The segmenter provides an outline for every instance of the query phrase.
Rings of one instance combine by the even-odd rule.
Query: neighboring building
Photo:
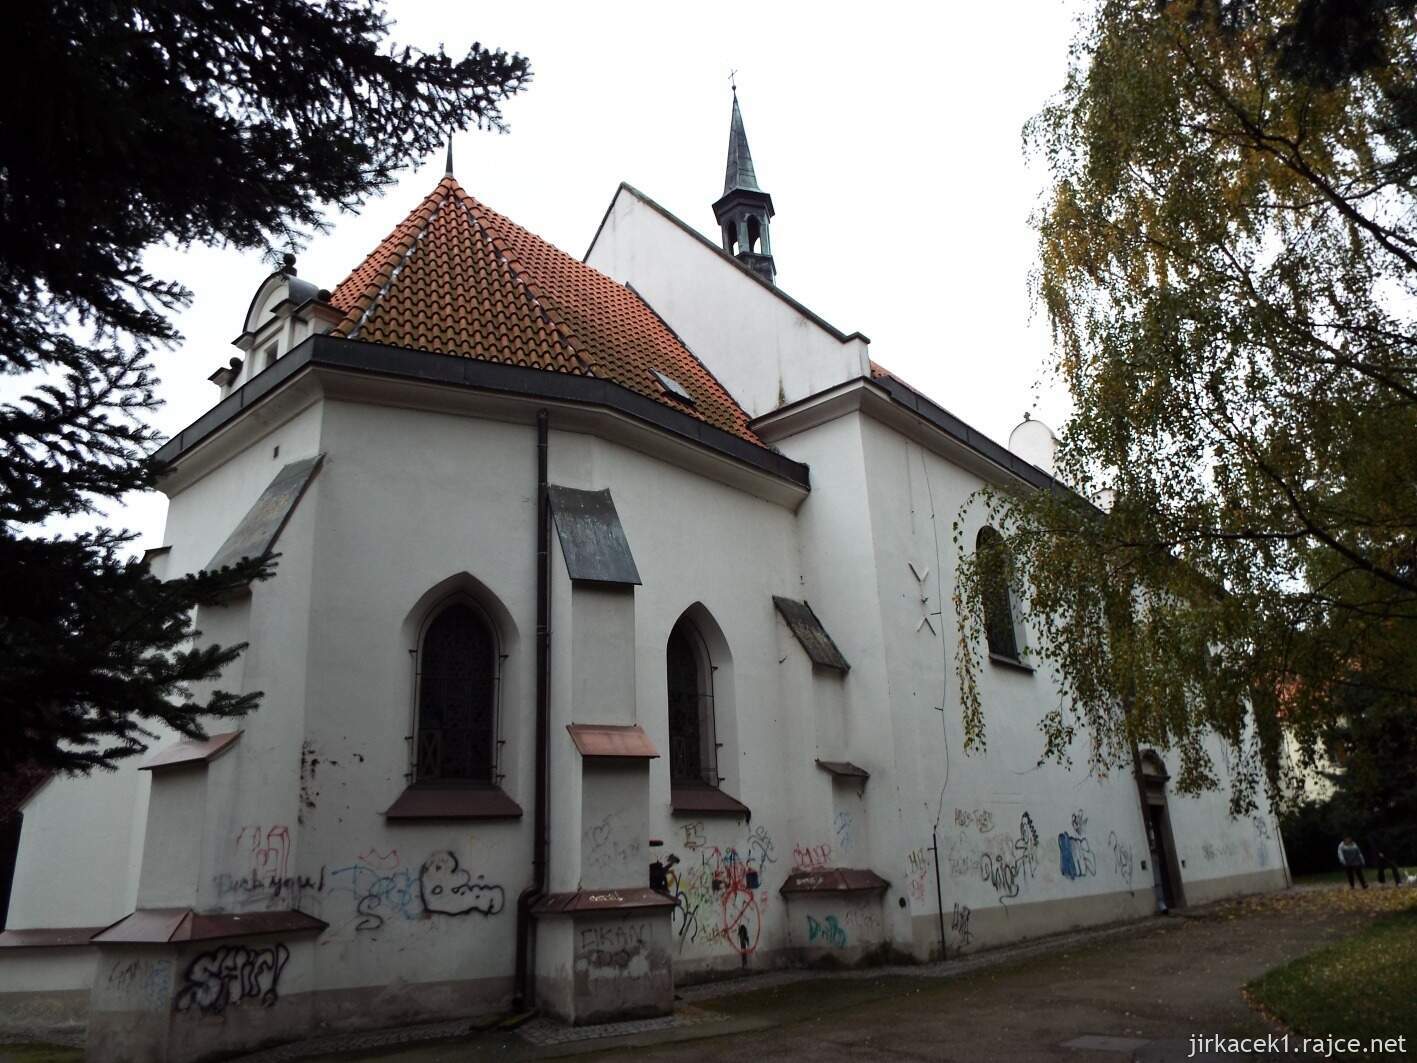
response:
[[[1167,791],[1166,759],[1144,751],[1135,777],[1037,764],[1040,717],[1058,701],[1053,679],[1024,664],[1030,632],[1007,599],[990,604],[989,655],[981,681],[989,752],[963,756],[953,655],[951,523],[978,487],[1048,488],[1048,474],[983,436],[871,361],[865,336],[841,332],[774,287],[770,197],[759,188],[735,96],[725,195],[713,206],[722,248],[624,184],[581,263],[472,199],[449,173],[348,278],[327,292],[284,269],[260,284],[236,343],[243,356],[214,374],[222,400],[166,445],[167,538],[150,563],[169,577],[271,550],[280,555],[275,577],[196,617],[207,638],[250,643],[222,686],[265,693],[259,710],[200,744],[168,737],[115,773],[49,781],[27,800],[0,966],[0,1022],[33,1030],[87,1024],[91,1059],[186,1060],[338,1028],[418,1022],[531,1005],[579,1022],[669,1011],[674,983],[812,961],[953,955],[1018,939],[1284,885],[1283,854],[1271,817],[1230,818],[1224,793],[1190,799]],[[971,542],[990,538],[976,509],[963,530]]]

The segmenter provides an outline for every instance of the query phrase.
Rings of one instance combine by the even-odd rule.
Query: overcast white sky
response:
[[[948,4],[580,3],[461,5],[439,0],[393,0],[394,39],[426,48],[442,42],[455,54],[475,40],[527,54],[535,80],[506,106],[510,134],[464,133],[455,140],[455,173],[469,193],[577,257],[582,256],[620,180],[628,181],[702,232],[715,230],[710,204],[721,194],[731,101],[727,74],[737,68],[739,93],[759,182],[774,197],[773,245],[780,287],[836,326],[871,337],[871,356],[1001,443],[1028,408],[1056,428],[1067,405],[1055,388],[1036,392],[1048,348],[1047,324],[1032,312],[1026,286],[1035,242],[1027,222],[1046,177],[1040,164],[1025,164],[1020,127],[1062,84],[1077,4],[1071,0]],[[206,377],[229,357],[253,290],[270,269],[257,255],[202,249],[154,251],[149,264],[156,275],[179,279],[195,292],[194,303],[180,320],[185,346],[160,357],[163,433],[173,433],[205,411],[219,396]],[[300,275],[330,289],[429,191],[442,174],[443,158],[430,159],[357,216],[338,215],[298,258]],[[139,547],[161,545],[166,500],[152,495],[110,511],[110,522],[140,531]]]

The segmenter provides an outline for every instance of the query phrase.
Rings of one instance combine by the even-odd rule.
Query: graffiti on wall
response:
[[[302,892],[323,890],[322,876],[291,874],[289,868],[291,849],[289,827],[282,824],[268,825],[244,825],[237,831],[233,845],[238,872],[215,875],[213,882],[218,896],[225,903],[240,907],[273,907],[283,898],[289,898],[290,904],[299,905]]]
[[[642,847],[639,839],[624,828],[622,812],[612,812],[583,830],[584,858],[586,867],[602,870],[625,869],[639,862]]]
[[[1133,882],[1134,868],[1134,850],[1131,844],[1121,842],[1115,831],[1109,833],[1108,844],[1114,856],[1114,871],[1130,890]]]
[[[832,850],[830,844],[823,844],[805,846],[795,845],[792,851],[792,862],[791,866],[793,871],[809,871],[822,869],[830,866]]]
[[[1269,866],[1269,843],[1272,839],[1270,828],[1264,818],[1259,815],[1253,815],[1251,820],[1256,836],[1256,856],[1259,866],[1263,868]]]
[[[853,831],[854,823],[851,813],[844,811],[839,811],[834,814],[833,829],[838,849],[844,853],[850,852],[853,847]]]
[[[344,923],[332,926],[330,937],[336,937],[348,926],[356,932],[379,931],[392,919],[410,921],[436,915],[460,916],[475,912],[487,917],[498,914],[505,908],[505,889],[462,867],[457,857],[449,850],[434,851],[422,864],[406,865],[396,848],[385,852],[373,847],[359,854],[354,863],[336,867],[321,866],[315,875],[277,874],[261,879],[245,874],[239,877],[226,873],[213,877],[218,896],[234,898],[237,906],[271,903],[284,898],[289,905],[299,904],[306,893],[333,903],[347,898],[354,915]],[[250,832],[237,836],[249,845]],[[279,863],[266,865],[279,873]]]
[[[955,902],[951,919],[951,930],[957,934],[960,946],[968,946],[973,940],[970,928],[971,908]]]
[[[826,915],[820,921],[809,914],[806,918],[808,934],[808,943],[829,948],[841,949],[848,947],[848,934],[845,928],[841,926],[836,915]]]
[[[578,932],[576,946],[576,966],[588,968],[593,976],[640,977],[649,973],[650,965],[647,954],[652,936],[650,924],[643,922],[622,922],[583,927]]]
[[[1208,861],[1214,861],[1220,859],[1232,859],[1240,855],[1243,847],[1232,840],[1219,844],[1209,841],[1203,842],[1201,846],[1202,856]]]
[[[332,892],[348,893],[353,899],[356,916],[354,926],[355,932],[380,930],[384,925],[386,918],[397,916],[406,919],[418,918],[423,912],[417,876],[402,865],[397,848],[381,853],[375,847],[359,855],[355,864],[329,871]]]
[[[419,875],[420,894],[425,912],[450,915],[464,915],[474,911],[486,917],[500,913],[506,904],[503,886],[487,883],[480,873],[475,880],[470,872],[460,867],[457,857],[450,851],[435,852],[424,862]]]
[[[683,846],[691,852],[696,851],[706,845],[706,839],[703,822],[699,821],[683,825],[680,829],[682,835],[681,839]]]
[[[121,959],[113,962],[106,977],[107,986],[111,991],[141,1002],[150,1008],[165,1007],[171,988],[172,964],[170,960]]]
[[[228,1007],[252,1001],[268,1008],[278,1001],[280,975],[289,958],[289,950],[283,943],[266,946],[223,946],[194,958],[186,971],[184,984],[176,995],[174,1006],[178,1011],[197,1010],[205,1014],[222,1014]]]
[[[701,845],[694,860],[681,861],[672,853],[666,881],[675,906],[671,919],[682,952],[687,943],[721,943],[739,954],[745,963],[758,946],[770,897],[763,883],[767,865],[775,862],[773,841],[765,828],[756,827],[741,847]]]
[[[968,809],[954,808],[954,821],[957,828],[964,829],[974,827],[980,834],[992,832],[994,826],[992,811],[984,809]]]
[[[978,861],[980,880],[989,883],[994,890],[1001,905],[1018,896],[1026,883],[1037,875],[1039,838],[1030,814],[1026,811],[1021,814],[1017,835],[1004,837],[994,843],[991,849],[979,854]]]
[[[840,914],[839,921],[841,925],[854,933],[859,942],[863,939],[879,939],[884,932],[879,903],[875,900],[850,902]]]
[[[928,877],[927,848],[919,847],[907,853],[905,886],[907,895],[914,902],[922,904],[925,898],[926,882]]]
[[[1061,832],[1058,836],[1060,874],[1069,879],[1094,876],[1096,872],[1095,859],[1088,841],[1085,837],[1072,836],[1066,832]]]

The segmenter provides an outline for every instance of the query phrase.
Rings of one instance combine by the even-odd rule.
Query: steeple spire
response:
[[[753,191],[759,190],[735,87],[733,99],[724,193],[726,195],[738,189]]]
[[[454,175],[453,160],[453,149],[451,131],[448,140],[445,170],[445,175],[450,177]]]
[[[775,283],[775,266],[772,255],[768,224],[774,213],[771,197],[759,187],[747,139],[735,81],[734,85],[724,190],[723,196],[712,205],[721,233],[723,249],[769,284]]]

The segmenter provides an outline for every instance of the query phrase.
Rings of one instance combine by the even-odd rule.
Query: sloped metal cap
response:
[[[654,759],[660,756],[640,725],[612,725],[578,724],[567,724],[567,729],[577,749],[583,758],[626,759]]]
[[[227,751],[241,737],[242,731],[210,735],[206,740],[184,739],[151,755],[140,765],[139,770],[152,770],[186,764],[211,762]]]
[[[323,459],[321,454],[284,466],[207,565],[205,570],[214,571],[247,558],[263,558],[273,552],[277,540]]]
[[[725,195],[736,190],[760,191],[756,178],[755,171],[749,148],[740,107],[735,91],[733,99],[724,191]]]
[[[793,894],[867,892],[884,892],[889,886],[889,882],[871,869],[836,868],[813,871],[793,872],[787,877],[779,892],[784,895]]]
[[[793,634],[806,651],[814,666],[833,669],[845,674],[850,666],[807,602],[773,595],[773,603],[788,625]]]
[[[571,580],[605,584],[639,585],[641,581],[624,531],[608,489],[596,491],[549,485],[548,496],[568,575]]]

